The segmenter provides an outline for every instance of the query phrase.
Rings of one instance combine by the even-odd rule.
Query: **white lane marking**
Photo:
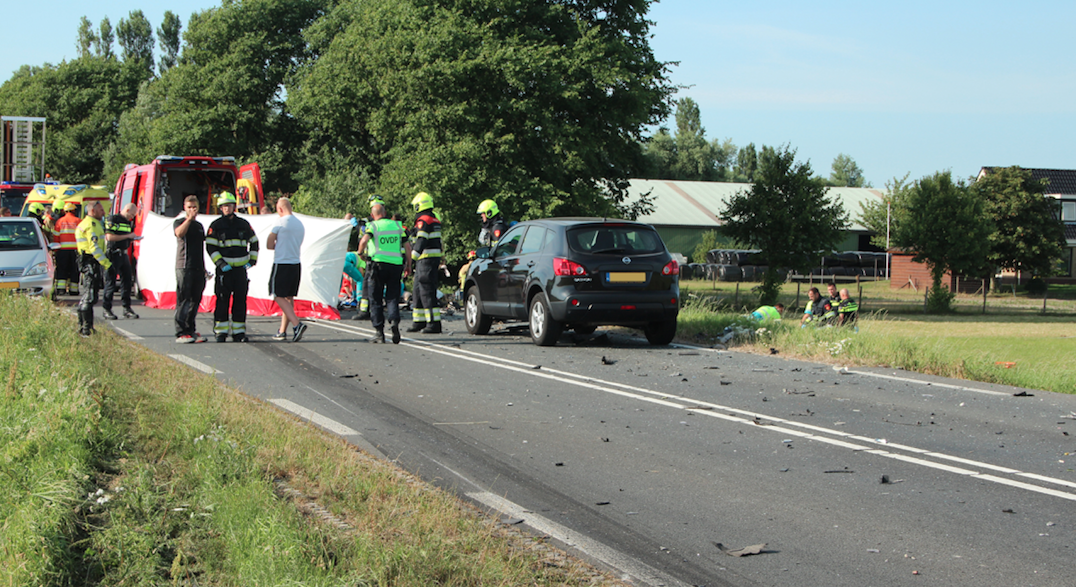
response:
[[[347,426],[319,414],[312,410],[285,399],[268,399],[269,402],[274,404],[281,408],[332,432],[342,436],[359,435],[357,431]]]
[[[497,495],[487,492],[473,492],[465,495],[509,517],[523,519],[525,524],[537,531],[556,539],[577,549],[645,584],[656,585],[687,585],[651,567],[553,521],[529,511],[514,503]]]
[[[833,370],[838,372],[865,376],[917,384],[933,387],[937,387],[978,393],[997,396],[1012,396],[1012,394],[1008,393],[957,385],[948,384],[892,375],[887,375],[849,369],[846,367],[833,366]]]
[[[135,341],[140,340],[144,338],[128,331],[112,325],[113,330],[130,340]]]
[[[1035,475],[1017,470],[900,444],[862,437],[839,431],[704,401],[694,401],[686,397],[679,397],[638,387],[565,372],[466,350],[445,347],[439,344],[425,341],[415,341],[407,346],[485,365],[587,388],[662,406],[688,410],[698,414],[733,422],[755,426],[757,421],[765,421],[767,425],[757,427],[761,429],[804,438],[856,451],[866,451],[926,467],[993,481],[996,477],[923,459],[901,455],[884,450],[873,450],[871,446],[856,444],[788,428],[794,427],[896,450],[901,450],[999,472],[1016,475],[1062,486],[1076,486],[1067,480]],[[1013,481],[1005,485],[1075,500],[1076,495],[1019,482]],[[339,331],[354,332],[346,327],[335,327]],[[724,414],[712,410],[722,410]]]
[[[169,357],[179,362],[198,370],[211,375],[222,373],[222,372],[212,367],[181,354],[168,354]]]

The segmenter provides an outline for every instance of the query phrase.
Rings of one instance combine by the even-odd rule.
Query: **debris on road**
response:
[[[893,484],[900,483],[904,481],[903,479],[890,480],[889,476],[883,474],[881,477],[880,483],[884,485],[887,484]]]
[[[761,554],[765,552],[766,543],[757,544],[737,549],[730,549],[718,542],[712,543],[722,552],[730,556],[736,557],[740,557],[752,555]]]
[[[601,358],[601,364],[606,365],[612,365],[616,363],[616,360],[610,359],[603,355]]]
[[[1005,508],[1007,509],[1001,509],[1002,513],[1014,514],[1015,513],[1013,509],[1009,508]]]
[[[731,381],[720,380],[719,383],[721,385],[730,385],[731,383]]]
[[[1013,397],[1034,397],[1034,395],[1029,393],[1026,391],[1020,391],[1022,392],[1015,393],[1014,392]]]
[[[845,468],[837,470],[829,470],[823,471],[824,474],[843,473],[854,473],[854,470],[851,470],[846,467]]]

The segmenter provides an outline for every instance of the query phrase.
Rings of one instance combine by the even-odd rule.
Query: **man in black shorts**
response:
[[[277,211],[280,219],[272,228],[267,240],[267,248],[274,251],[274,262],[269,284],[269,292],[282,312],[281,325],[273,340],[288,340],[287,327],[292,324],[291,342],[299,342],[307,328],[306,324],[301,322],[297,316],[294,307],[294,298],[298,292],[301,275],[301,246],[306,232],[300,220],[293,215],[290,201],[286,198],[280,198],[277,202]]]

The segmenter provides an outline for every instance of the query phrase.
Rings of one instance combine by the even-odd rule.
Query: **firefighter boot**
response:
[[[405,330],[410,333],[422,331],[427,327],[427,323],[423,321],[424,322],[413,322],[411,326]]]
[[[371,343],[378,344],[382,344],[386,342],[385,336],[383,328],[379,328],[381,329],[377,329],[376,334],[370,340]]]
[[[400,331],[399,326],[399,320],[391,322],[391,339],[393,344],[399,344],[401,339]]]
[[[441,321],[432,321],[422,329],[422,333],[427,334],[442,334],[442,326]]]

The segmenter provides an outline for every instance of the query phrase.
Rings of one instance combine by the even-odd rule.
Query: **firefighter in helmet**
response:
[[[249,282],[247,271],[258,262],[259,240],[248,221],[235,214],[237,203],[235,196],[229,192],[223,192],[218,196],[217,205],[222,215],[210,225],[205,239],[206,251],[216,267],[215,288],[214,332],[217,342],[225,342],[230,333],[234,342],[243,342],[247,340],[245,328]]]
[[[407,332],[421,331],[428,334],[438,334],[442,332],[441,315],[437,297],[437,289],[439,278],[439,266],[443,256],[441,236],[441,223],[433,210],[433,200],[427,192],[420,192],[411,200],[412,207],[416,213],[411,257],[416,262],[413,292],[413,321]]]
[[[60,294],[66,290],[69,295],[78,295],[79,289],[78,249],[77,249],[75,232],[81,221],[76,214],[77,206],[74,202],[61,203],[58,199],[54,209],[61,208],[65,213],[54,224],[55,241],[61,246],[55,252],[56,269],[54,279],[55,290]]]
[[[481,245],[490,247],[491,249],[495,247],[500,238],[508,228],[508,224],[503,217],[497,205],[493,200],[488,199],[481,202],[477,210],[482,222],[482,229],[479,236],[479,241]]]

